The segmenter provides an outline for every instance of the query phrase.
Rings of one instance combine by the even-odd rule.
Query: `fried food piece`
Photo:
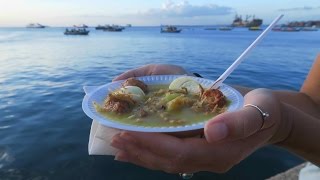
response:
[[[106,100],[104,108],[107,112],[112,112],[120,114],[127,113],[131,111],[135,103],[135,102],[130,95],[125,94],[121,94],[111,93]]]
[[[196,112],[215,113],[220,113],[224,111],[226,106],[227,102],[226,98],[220,90],[216,89],[210,89],[203,91],[203,92],[200,97],[200,100],[195,103],[194,104],[191,109],[192,109]]]
[[[225,97],[221,91],[217,89],[207,89],[209,90],[205,90],[203,94],[201,96],[201,100],[210,106],[212,109],[216,107],[223,108],[227,103],[227,101]]]
[[[122,85],[123,87],[130,86],[136,86],[143,90],[145,94],[146,93],[148,92],[148,87],[145,83],[134,78],[130,78],[126,80]]]
[[[130,112],[131,109],[129,104],[127,102],[123,101],[107,101],[104,107],[104,111],[105,110],[108,112],[113,112],[118,114],[122,114],[125,113]]]

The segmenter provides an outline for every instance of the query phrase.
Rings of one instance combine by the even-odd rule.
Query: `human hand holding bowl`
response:
[[[250,107],[244,107],[238,111],[234,112],[229,112],[218,115],[206,123],[204,130],[205,138],[179,138],[161,133],[149,133],[131,132],[125,131],[118,134],[113,137],[111,145],[120,150],[116,155],[116,160],[133,163],[140,166],[155,170],[161,170],[170,173],[175,173],[184,172],[191,173],[200,171],[225,172],[258,149],[266,145],[282,141],[287,137],[289,133],[284,127],[289,124],[285,117],[282,117],[280,112],[282,105],[270,90],[260,89],[249,92],[245,97],[245,104],[254,104],[271,115],[264,120],[261,114],[256,108]]]

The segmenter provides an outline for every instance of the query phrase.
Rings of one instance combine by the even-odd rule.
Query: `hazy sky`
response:
[[[90,25],[105,24],[118,24],[149,25],[172,24],[187,24],[191,25],[200,24],[230,24],[236,13],[244,15],[249,14],[254,14],[258,17],[264,19],[264,23],[268,23],[276,16],[281,13],[285,14],[284,22],[295,20],[320,20],[320,0],[280,0],[276,1],[266,0],[192,0],[185,1],[179,0],[82,0],[0,0],[0,26],[24,26],[29,23],[36,22],[52,26],[70,26],[76,24],[86,24]]]

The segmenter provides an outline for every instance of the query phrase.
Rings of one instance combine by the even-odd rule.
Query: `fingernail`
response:
[[[228,129],[226,125],[227,124],[221,123],[215,123],[210,126],[209,127],[207,131],[209,137],[206,137],[210,139],[210,141],[218,141],[222,140],[227,137],[228,133]]]

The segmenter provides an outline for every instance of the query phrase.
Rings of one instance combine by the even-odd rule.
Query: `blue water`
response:
[[[185,28],[181,34],[160,34],[157,27],[138,27],[128,29],[121,33],[111,33],[92,30],[89,36],[64,36],[62,28],[35,29],[13,28],[0,28],[0,163],[0,179],[127,179],[165,179],[169,180],[180,179],[177,175],[172,175],[157,171],[152,171],[129,164],[113,161],[113,157],[88,156],[87,151],[88,138],[91,121],[82,111],[81,104],[84,93],[82,89],[83,85],[101,85],[110,81],[117,75],[129,69],[150,63],[168,63],[180,65],[192,72],[197,72],[207,78],[216,79],[248,45],[258,36],[260,32],[250,32],[245,29],[236,29],[230,32],[214,31],[206,31],[201,28],[191,27]],[[227,79],[226,83],[254,87],[262,87],[276,89],[298,90],[306,76],[316,54],[320,51],[320,32],[272,32],[265,39],[233,74]],[[227,173],[222,175],[205,172],[197,173],[193,179],[263,179],[281,172],[302,162],[299,158],[283,150],[271,146],[259,150]]]

